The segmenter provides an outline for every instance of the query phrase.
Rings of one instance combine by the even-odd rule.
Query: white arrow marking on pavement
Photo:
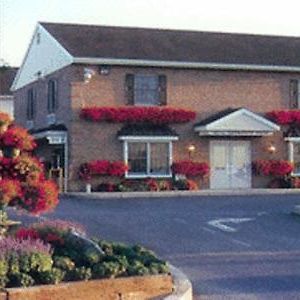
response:
[[[221,230],[227,232],[235,232],[238,230],[222,223],[232,223],[237,224],[254,220],[253,218],[222,218],[220,219],[212,220],[208,222],[208,224]]]

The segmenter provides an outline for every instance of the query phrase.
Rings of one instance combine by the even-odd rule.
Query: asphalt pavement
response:
[[[85,225],[90,235],[109,240],[121,241],[132,244],[141,244],[153,250],[159,255],[184,271],[191,280],[193,285],[195,299],[300,299],[300,216],[292,215],[293,206],[300,204],[300,195],[294,194],[277,195],[225,196],[203,196],[174,198],[108,199],[82,199],[78,197],[63,197],[56,211],[47,217],[78,221]]]

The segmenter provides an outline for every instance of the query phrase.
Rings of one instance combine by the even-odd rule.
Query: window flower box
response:
[[[83,108],[81,111],[80,117],[85,120],[96,122],[102,122],[125,123],[145,123],[160,124],[181,123],[185,123],[194,120],[197,114],[193,111],[183,109],[163,107],[96,107],[90,107],[88,108]]]

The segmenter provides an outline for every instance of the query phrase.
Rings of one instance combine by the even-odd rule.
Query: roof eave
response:
[[[245,64],[214,63],[208,62],[196,62],[174,61],[153,60],[133,59],[126,59],[108,58],[86,57],[74,57],[74,63],[82,64],[107,65],[115,65],[138,66],[165,67],[180,68],[185,68],[212,69],[235,70],[257,71],[261,71],[292,72],[300,72],[300,66],[291,66],[269,65]]]

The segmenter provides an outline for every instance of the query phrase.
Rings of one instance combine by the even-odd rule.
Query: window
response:
[[[35,96],[35,91],[33,89],[29,89],[27,93],[27,120],[33,120],[35,116],[35,107],[36,103]]]
[[[139,142],[125,141],[124,147],[125,151],[125,160],[129,167],[129,171],[126,177],[171,177],[170,165],[171,167],[171,160],[172,144],[170,141],[166,142],[154,141],[143,142]]]
[[[300,103],[299,86],[299,80],[295,79],[291,79],[293,80],[290,80],[290,108],[300,108]]]
[[[294,167],[293,175],[300,175],[300,138],[296,137],[293,138],[288,138],[289,144],[289,160],[293,163]]]
[[[159,75],[127,74],[126,77],[126,95],[128,104],[141,105],[141,106],[160,105],[166,105],[166,75]]]
[[[58,107],[58,103],[57,86],[57,81],[52,79],[48,81],[48,113],[54,113]]]

